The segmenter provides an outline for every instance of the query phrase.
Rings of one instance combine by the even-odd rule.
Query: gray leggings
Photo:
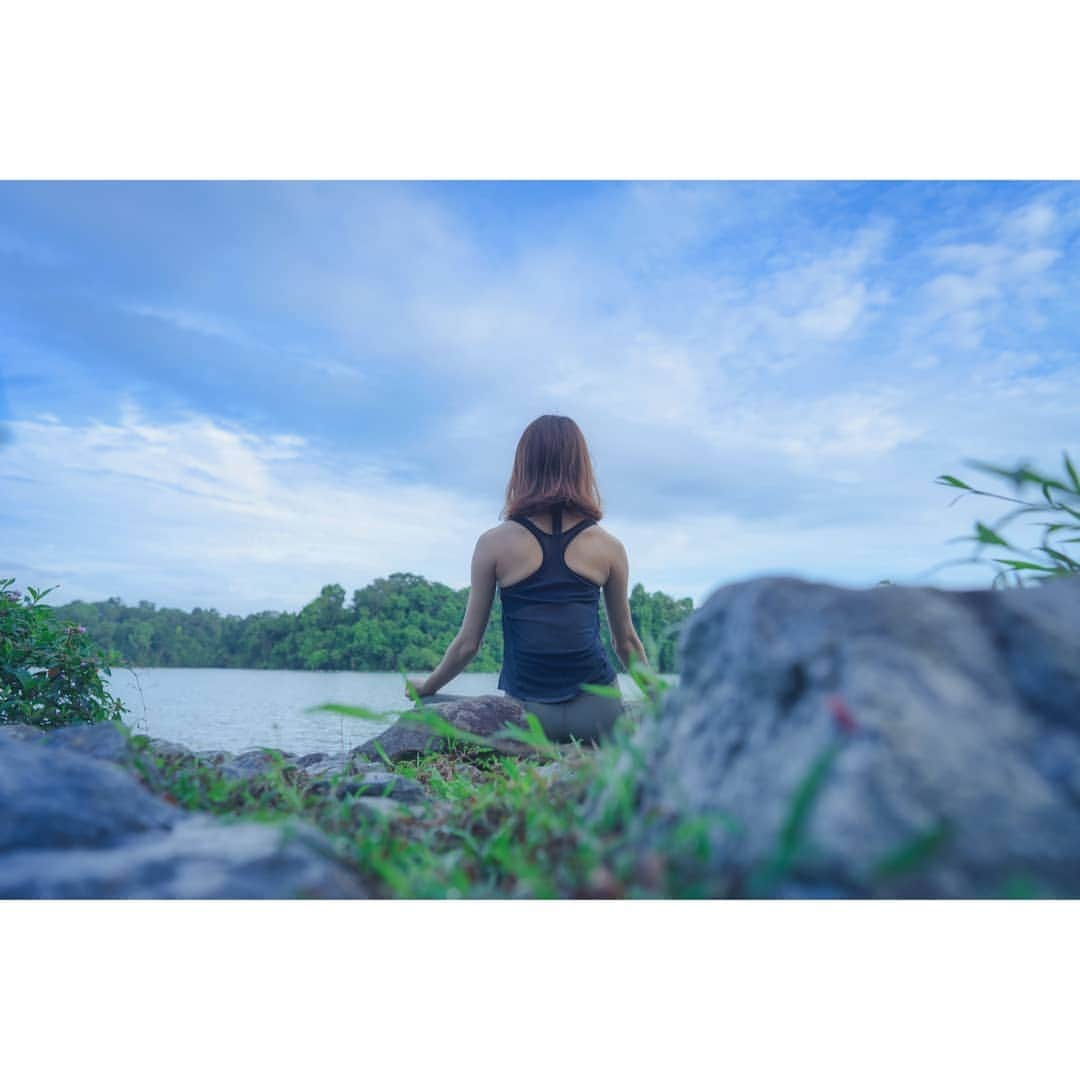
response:
[[[536,715],[547,737],[554,742],[569,742],[572,738],[579,741],[596,743],[610,733],[625,704],[622,698],[611,698],[583,691],[570,700],[556,703],[521,700],[525,710]],[[446,694],[438,693],[419,698],[422,704],[462,700],[475,695]],[[617,680],[607,685],[617,688]]]

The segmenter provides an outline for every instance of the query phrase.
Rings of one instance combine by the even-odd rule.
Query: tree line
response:
[[[298,612],[266,611],[246,616],[222,615],[215,608],[184,611],[143,601],[132,607],[116,596],[100,602],[74,601],[54,609],[60,619],[83,625],[96,642],[126,665],[152,667],[216,667],[272,669],[424,672],[434,669],[462,624],[470,589],[455,590],[412,573],[398,572],[354,591],[348,603],[344,587],[331,583]],[[655,671],[678,672],[676,650],[680,623],[694,610],[691,598],[677,600],[661,592],[648,593],[639,582],[628,596],[632,619]],[[471,672],[497,672],[502,665],[503,647],[500,598],[497,591],[482,649],[467,669]],[[613,651],[605,607],[599,604],[601,639],[616,670],[622,669]]]

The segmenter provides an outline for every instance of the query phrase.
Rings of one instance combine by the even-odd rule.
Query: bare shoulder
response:
[[[509,522],[502,522],[494,526],[483,531],[478,538],[476,544],[477,548],[490,548],[498,545],[502,542],[510,535],[513,524]]]
[[[515,522],[509,520],[505,520],[488,529],[480,535],[480,541],[491,542],[497,542],[504,538],[527,532],[522,526]]]
[[[613,552],[618,552],[624,550],[622,544],[616,536],[611,532],[598,523],[597,523],[584,531],[585,535],[592,535],[594,539],[606,545]]]
[[[515,545],[521,543],[522,535],[528,537],[528,531],[516,522],[506,520],[484,531],[477,540],[477,549],[497,553]]]

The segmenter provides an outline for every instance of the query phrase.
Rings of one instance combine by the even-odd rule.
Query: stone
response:
[[[409,778],[386,772],[365,771],[354,777],[340,780],[333,789],[336,798],[343,799],[351,796],[358,797],[376,797],[387,798],[406,803],[417,803],[425,800],[427,796],[424,788],[420,783]]]
[[[302,757],[295,762],[296,769],[304,777],[312,779],[332,776],[338,774],[354,772],[356,768],[356,760],[346,753],[334,754],[321,753]]]
[[[764,578],[720,588],[685,623],[680,637],[681,683],[665,694],[659,716],[646,718],[635,738],[641,761],[637,846],[669,851],[680,828],[699,825],[708,833],[707,855],[683,860],[682,873],[704,892],[793,896],[991,897],[1022,880],[1051,895],[1080,896],[1080,578],[1062,579],[1025,589],[953,591],[890,586],[857,591],[785,578]]]
[[[329,843],[317,829],[295,821],[282,826],[250,823],[222,823],[205,815],[190,815],[170,830],[142,834],[117,847],[20,851],[0,858],[0,897],[35,899],[223,899],[364,898],[369,894],[358,877],[339,861]]]
[[[85,733],[56,740],[52,731],[37,736],[0,728],[0,898],[356,898],[368,895],[361,881],[339,859],[330,841],[314,827],[292,819],[281,825],[227,822],[200,814],[189,814],[150,793],[121,764],[107,759],[118,747],[111,736]],[[369,821],[378,809],[367,810]]]
[[[381,820],[386,818],[409,813],[417,814],[421,812],[415,807],[398,799],[378,796],[364,796],[353,798],[349,803],[349,808],[359,821]]]
[[[5,740],[0,746],[0,851],[35,848],[91,847],[113,844],[133,833],[168,829],[178,818],[181,811],[149,793],[122,766],[75,751],[54,746],[46,739],[32,742]]]
[[[222,750],[211,750],[207,751],[199,751],[195,756],[198,762],[205,767],[220,768],[233,760],[236,755],[230,752]]]
[[[46,738],[46,731],[35,726],[19,723],[12,723],[8,724],[0,724],[0,751],[5,743],[40,742]]]
[[[294,766],[297,755],[289,753],[264,749],[254,749],[227,758],[219,762],[212,762],[204,754],[197,755],[206,764],[213,764],[222,775],[232,780],[251,779],[271,773],[278,767],[279,761],[282,768],[287,769]]]
[[[52,745],[86,755],[99,760],[110,761],[120,764],[128,764],[134,759],[134,753],[130,745],[130,736],[126,730],[112,723],[80,724],[54,729],[47,734],[47,742]]]
[[[150,738],[145,745],[145,754],[161,760],[165,765],[189,765],[195,763],[196,759],[195,753],[185,746],[164,739]]]
[[[448,741],[417,718],[421,713],[430,711],[458,730],[491,739],[496,750],[504,754],[527,757],[536,755],[531,747],[512,739],[492,739],[495,733],[510,725],[525,727],[524,708],[516,699],[505,695],[487,694],[450,702],[438,702],[402,713],[395,724],[379,735],[351,751],[352,756],[382,761],[383,755],[394,763],[429,753],[443,752]]]

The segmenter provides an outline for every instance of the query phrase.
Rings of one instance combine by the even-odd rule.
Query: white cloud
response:
[[[1035,202],[1013,213],[998,226],[996,238],[988,242],[944,243],[930,247],[928,254],[932,261],[949,267],[946,271],[931,278],[925,286],[926,318],[930,323],[940,322],[950,331],[953,343],[963,348],[973,349],[982,345],[989,326],[1007,309],[1011,314],[1023,316],[1027,305],[1027,318],[1032,325],[1038,325],[1039,317],[1030,307],[1033,301],[1053,294],[1056,287],[1047,277],[1047,273],[1061,257],[1061,250],[1046,244],[1057,220],[1053,210],[1044,203]]]
[[[149,423],[129,406],[118,423],[71,425],[42,421],[18,421],[11,425],[14,440],[0,455],[0,481],[15,494],[25,526],[7,545],[6,557],[64,578],[66,599],[98,598],[115,591],[118,578],[129,601],[145,597],[241,612],[255,608],[294,608],[313,597],[322,585],[335,580],[352,589],[393,571],[407,569],[460,586],[466,583],[473,542],[482,530],[494,524],[498,506],[421,484],[394,483],[381,463],[330,460],[294,435],[262,436],[197,415],[167,423]]]
[[[231,321],[207,312],[172,306],[141,303],[126,303],[119,305],[120,309],[132,315],[166,324],[184,332],[215,338],[244,347],[254,347],[259,344],[248,332]]]
[[[1037,243],[1050,234],[1058,220],[1058,215],[1050,203],[1043,200],[1037,200],[1014,211],[1005,218],[1004,229],[1005,233],[1022,244]]]

